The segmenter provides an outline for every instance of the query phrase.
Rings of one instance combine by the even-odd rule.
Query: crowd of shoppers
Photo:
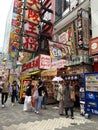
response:
[[[40,113],[42,108],[46,109],[47,102],[48,98],[48,94],[47,89],[44,83],[40,80],[36,81],[37,80],[30,80],[27,85],[26,87],[24,104],[23,107],[23,111],[28,111],[30,105],[34,110],[36,114],[38,114]],[[54,89],[55,91],[54,92],[56,100],[59,102],[59,115],[63,116],[65,112],[65,115],[67,119],[69,116],[69,109],[70,111],[70,115],[73,120],[74,118],[74,110],[73,112],[75,98],[74,87],[70,85],[70,81],[65,81],[67,82],[62,81],[60,82],[56,82],[55,89]],[[6,77],[4,81],[3,82],[2,77],[0,77],[0,84],[1,100],[2,108],[4,108],[6,104],[8,97],[9,94],[11,98],[12,107],[13,105],[14,107],[15,102],[18,102],[18,97],[20,89],[18,88],[20,88],[16,80],[13,81],[11,85]]]
[[[9,92],[9,87],[10,87],[7,77],[2,85],[3,88],[2,89],[1,101],[2,103],[2,108],[4,108],[7,101]]]
[[[8,101],[8,96],[12,97],[11,98],[12,107],[13,105],[14,107],[15,101],[18,102],[19,90],[19,85],[18,85],[16,80],[13,81],[11,85],[9,82],[8,77],[2,77],[1,75],[0,80],[0,86],[1,100],[2,107],[3,109],[6,105],[7,99]]]

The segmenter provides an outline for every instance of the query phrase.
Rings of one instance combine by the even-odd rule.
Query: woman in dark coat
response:
[[[69,117],[68,112],[69,108],[71,113],[71,118],[74,119],[73,109],[74,105],[74,101],[72,100],[71,100],[70,96],[70,92],[75,90],[74,89],[71,85],[70,87],[70,83],[71,82],[67,81],[63,92],[64,98],[64,105],[66,118],[67,118]]]

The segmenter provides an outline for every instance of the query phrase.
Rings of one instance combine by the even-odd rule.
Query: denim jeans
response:
[[[35,102],[35,110],[38,111],[41,109],[43,98],[43,96],[38,96],[38,97]]]

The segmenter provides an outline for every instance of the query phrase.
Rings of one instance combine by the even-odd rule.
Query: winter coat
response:
[[[64,99],[64,107],[67,108],[75,106],[74,105],[74,100],[73,102],[70,98],[70,92],[75,90],[74,89],[72,86],[66,87],[66,85],[63,91]]]
[[[58,88],[57,95],[57,101],[59,101],[63,100],[63,88],[61,84],[60,83]]]
[[[19,92],[19,86],[17,85],[11,85],[10,88],[10,94],[17,93]]]
[[[9,93],[9,83],[7,82],[5,82],[3,86],[2,93]]]
[[[26,95],[28,96],[32,96],[32,92],[34,87],[33,85],[28,85],[26,89]]]

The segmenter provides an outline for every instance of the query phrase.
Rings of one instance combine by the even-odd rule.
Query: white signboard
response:
[[[46,55],[40,55],[40,68],[43,69],[50,69],[51,65],[51,60],[50,56]]]

